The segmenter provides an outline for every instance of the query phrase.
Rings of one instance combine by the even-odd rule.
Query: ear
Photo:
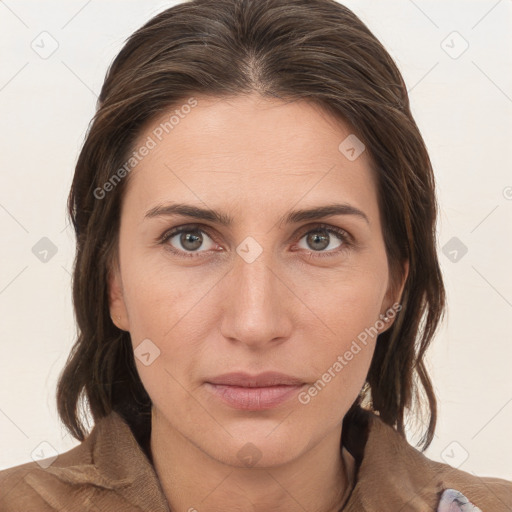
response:
[[[108,272],[108,284],[109,306],[110,314],[113,322],[120,330],[129,331],[129,324],[122,283],[119,266],[115,263]]]
[[[390,311],[394,311],[393,305],[400,302],[409,272],[409,260],[404,260],[400,282],[390,283],[388,290],[382,304],[381,319]],[[388,322],[385,322],[385,328],[380,332],[384,332],[392,326],[396,318],[396,314],[388,315],[390,317]]]

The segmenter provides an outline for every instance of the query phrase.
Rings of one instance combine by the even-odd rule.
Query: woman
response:
[[[509,510],[512,505],[512,482],[479,477],[430,460],[405,440],[405,414],[427,417],[421,448],[429,446],[436,426],[436,400],[423,358],[444,312],[445,294],[436,251],[436,206],[433,172],[425,146],[410,111],[405,84],[391,57],[353,12],[331,0],[194,0],[164,11],[132,35],[109,69],[94,118],[78,160],[68,206],[78,241],[72,289],[79,336],[59,381],[57,399],[60,417],[81,445],[57,457],[10,468],[0,473],[0,510],[288,511]],[[96,424],[90,433],[84,426],[81,400],[85,398]]]

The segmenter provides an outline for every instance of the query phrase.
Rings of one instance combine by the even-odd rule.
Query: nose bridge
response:
[[[241,258],[235,263],[235,274],[239,289],[240,297],[246,301],[248,306],[259,309],[266,304],[270,306],[270,304],[273,300],[272,295],[275,291],[275,283],[273,283],[275,277],[271,270],[271,262],[269,262],[269,254],[261,254],[258,258],[251,262],[247,262]]]
[[[230,300],[227,301],[222,324],[224,336],[253,346],[262,345],[277,338],[282,338],[288,335],[290,324],[288,316],[285,310],[285,304],[289,302],[282,297],[284,287],[275,274],[272,254],[268,251],[262,251],[254,260],[243,257],[255,248],[249,244],[249,251],[237,254],[228,285]],[[240,244],[237,252],[247,248],[244,244]]]

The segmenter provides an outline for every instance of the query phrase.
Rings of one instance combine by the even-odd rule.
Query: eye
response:
[[[310,256],[316,256],[316,253],[328,253],[326,254],[318,254],[318,256],[331,256],[333,252],[336,254],[350,247],[351,243],[350,235],[343,229],[332,226],[322,224],[317,226],[313,229],[311,229],[302,236],[301,240],[305,239],[306,247],[299,245],[297,246],[310,251]]]
[[[181,226],[164,234],[160,240],[161,244],[166,244],[166,247],[172,252],[180,256],[187,257],[195,257],[201,255],[197,253],[205,252],[212,249],[215,245],[208,247],[208,245],[204,251],[199,250],[206,240],[210,240],[213,244],[212,240],[205,231],[197,227],[191,226]]]

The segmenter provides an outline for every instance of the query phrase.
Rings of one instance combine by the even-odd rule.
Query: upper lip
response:
[[[265,387],[283,385],[300,385],[305,384],[301,379],[281,373],[269,371],[255,375],[252,375],[241,372],[227,373],[207,380],[208,383],[245,387]]]

